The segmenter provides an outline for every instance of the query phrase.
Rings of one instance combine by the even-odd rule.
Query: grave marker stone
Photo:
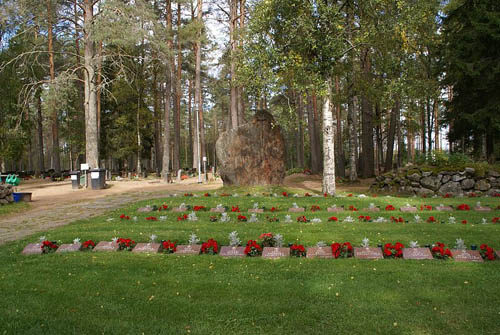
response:
[[[484,261],[481,256],[479,251],[477,250],[470,250],[452,249],[451,252],[454,260],[460,262],[482,262]]]
[[[290,212],[305,212],[305,208],[292,208],[294,207],[290,208],[287,210]]]
[[[482,206],[477,206],[473,209],[476,211],[484,212],[488,212],[492,210],[491,209],[490,207]]]
[[[109,252],[118,251],[119,249],[119,244],[115,242],[101,241],[100,241],[93,250],[95,252],[103,251],[104,252]]]
[[[34,244],[29,244],[23,249],[22,254],[42,254],[41,243],[38,243]]]
[[[264,209],[259,208],[255,209],[257,208],[251,208],[253,209],[249,209],[248,212],[251,213],[264,213]]]
[[[411,207],[405,206],[403,207],[401,207],[400,210],[402,212],[417,212],[417,208],[415,207],[409,206]]]
[[[367,207],[369,208],[364,208],[363,211],[374,212],[380,212],[380,208],[376,207]]]
[[[344,210],[344,208],[342,207],[331,207],[326,210],[329,212],[336,212],[334,213],[343,212]]]
[[[264,247],[262,255],[263,258],[274,259],[286,257],[290,257],[290,248],[282,247]]]
[[[331,247],[309,247],[308,249],[307,247],[306,257],[309,258],[333,258]]]
[[[133,250],[131,251],[134,253],[158,253],[160,250],[161,244],[157,243],[137,243]]]
[[[225,212],[225,208],[223,207],[219,207],[217,208],[212,208],[211,207],[210,212],[219,213],[223,213]]]
[[[81,243],[74,243],[70,244],[62,244],[56,251],[56,253],[73,252],[79,251],[81,247]]]
[[[354,249],[354,255],[356,258],[363,259],[383,259],[383,256],[381,248],[369,247],[357,247],[355,248]]]
[[[429,248],[403,248],[403,258],[406,259],[414,259],[418,260],[429,259],[433,259],[432,253],[431,252]]]
[[[438,211],[453,211],[453,208],[450,206],[442,205],[444,206],[437,206],[436,209]]]
[[[188,255],[196,255],[200,254],[201,250],[201,245],[197,244],[192,244],[190,245],[178,245],[175,254]]]
[[[222,246],[220,252],[220,256],[225,257],[246,257],[246,254],[244,253],[245,247],[238,247],[226,246]]]

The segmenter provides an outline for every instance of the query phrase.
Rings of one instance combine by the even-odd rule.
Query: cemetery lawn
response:
[[[227,259],[217,256],[183,256],[159,254],[106,253],[86,252],[27,256],[20,254],[26,244],[36,242],[40,235],[46,235],[47,239],[67,243],[78,237],[82,240],[109,241],[114,237],[131,238],[138,242],[148,242],[150,234],[156,234],[159,240],[173,240],[183,245],[193,232],[203,241],[213,237],[222,245],[228,245],[228,234],[236,229],[243,243],[266,232],[281,233],[286,242],[296,242],[313,247],[319,240],[327,243],[348,241],[357,246],[365,236],[372,245],[400,242],[407,246],[410,241],[417,241],[422,246],[440,241],[452,248],[457,238],[463,238],[467,245],[485,243],[500,250],[500,224],[491,224],[492,218],[500,216],[499,210],[483,213],[472,211],[417,211],[423,222],[414,223],[414,213],[401,213],[397,209],[407,203],[417,206],[447,204],[455,206],[466,202],[472,209],[478,200],[485,206],[496,208],[500,203],[498,198],[458,198],[442,199],[367,197],[322,198],[246,197],[172,197],[137,203],[96,218],[77,221],[50,231],[0,246],[0,334],[49,333],[170,334],[331,334],[335,333],[370,334],[500,334],[500,260],[482,263],[463,263],[448,261],[329,259],[289,259],[271,260],[257,258]],[[267,209],[257,223],[236,222],[236,213],[230,213],[231,223],[209,222],[210,212],[198,212],[198,222],[177,221],[178,212],[137,213],[137,208],[150,204],[176,206],[182,203],[209,207],[221,204],[231,207],[238,205],[244,215],[251,217],[246,211],[256,202]],[[293,202],[306,208],[307,219],[320,218],[322,223],[297,223],[296,218],[303,214],[291,213],[293,223],[282,222]],[[409,223],[390,223],[358,222],[358,215],[403,217]],[[357,207],[357,212],[329,213],[325,209],[332,204]],[[326,222],[331,215],[343,219],[349,215],[355,219],[354,223]],[[379,214],[361,211],[371,203],[381,207]],[[166,221],[146,221],[151,216],[168,216]],[[121,214],[138,217],[138,221],[118,219]],[[280,222],[266,222],[265,215],[278,217]],[[309,210],[312,205],[320,205],[321,211],[313,213]],[[456,224],[447,224],[450,214],[456,218]],[[396,211],[384,211],[389,203],[395,207]],[[438,223],[424,222],[433,215]],[[277,213],[268,212],[272,206],[279,208]],[[481,224],[483,217],[489,224]]]
[[[7,205],[0,206],[0,216],[21,212],[27,210],[30,206],[28,202],[21,201],[19,202],[11,203]]]

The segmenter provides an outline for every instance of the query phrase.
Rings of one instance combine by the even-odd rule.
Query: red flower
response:
[[[120,219],[122,219],[129,220],[130,218],[130,217],[124,214],[122,214],[121,216],[120,214]]]
[[[397,258],[403,257],[402,256],[402,250],[404,247],[403,243],[397,242],[393,245],[391,243],[387,243],[385,244],[383,252],[386,257]]]
[[[163,252],[169,253],[173,253],[176,252],[176,247],[175,243],[170,241],[171,240],[167,240],[162,242],[162,246]]]
[[[346,196],[348,197],[352,197],[353,195],[354,194],[350,193]]]
[[[262,252],[262,247],[254,240],[249,240],[245,248],[244,252],[246,255],[251,257],[260,255]]]
[[[311,197],[311,195],[310,194],[306,192],[304,196],[307,197]]]
[[[467,195],[470,197],[476,197],[476,194],[473,192],[471,192]]]
[[[301,245],[293,244],[290,248],[291,255],[297,257],[305,257],[306,253],[306,251],[303,245]]]
[[[206,207],[204,206],[194,206],[193,209],[195,211],[202,211],[206,209]]]
[[[311,211],[313,212],[321,210],[320,209],[320,207],[316,205],[312,205],[311,207]]]
[[[343,257],[343,258],[352,257],[353,255],[353,248],[350,242],[346,242],[342,243],[333,243],[331,246],[332,251],[332,255],[336,258]]]
[[[162,206],[163,210],[167,210],[168,209],[168,205],[163,204]]]
[[[299,216],[297,219],[298,222],[308,222],[307,218],[304,216]]]
[[[392,205],[387,205],[385,208],[386,211],[391,211],[395,210],[395,207]]]
[[[442,197],[444,198],[448,198],[452,197],[452,195],[448,193],[447,193]]]
[[[466,204],[460,204],[457,208],[457,210],[461,210],[468,211],[470,210],[470,206]]]
[[[231,212],[240,212],[239,206],[232,206]]]
[[[82,243],[82,249],[84,250],[93,249],[95,246],[95,242],[91,240],[89,240]]]
[[[188,217],[188,215],[186,214],[182,215],[181,215],[177,217],[177,221],[182,221],[187,219]]]
[[[338,221],[338,218],[334,216],[331,217],[327,220],[330,221],[336,221],[334,222]]]
[[[259,237],[259,239],[270,238],[274,237],[273,236],[273,234],[271,233],[262,233]]]
[[[432,222],[436,222],[436,218],[435,220],[434,216],[430,216],[427,220],[427,222],[431,223]]]
[[[462,224],[467,224],[467,220],[462,220],[462,222],[461,220]]]
[[[284,197],[288,197],[288,196],[287,192],[282,192],[282,194]]]
[[[146,220],[151,221],[157,221],[157,218],[153,216],[149,216],[151,217],[147,217]]]
[[[204,193],[204,196],[207,197],[212,196],[208,193]]]
[[[201,253],[204,254],[217,254],[218,252],[218,244],[215,240],[211,239],[207,240],[209,241],[203,243],[201,249]]]
[[[500,219],[499,217],[495,217],[492,219],[492,223],[498,223]]]
[[[272,207],[271,209],[271,213],[272,212],[278,211],[278,209],[274,207]]]
[[[428,211],[432,210],[432,206],[430,205],[421,205],[420,210],[430,210]]]
[[[353,211],[357,211],[358,209],[352,205],[350,205],[349,208],[349,210]]]
[[[243,222],[247,221],[247,217],[243,215],[238,215],[237,219],[239,220],[237,221],[241,221]]]

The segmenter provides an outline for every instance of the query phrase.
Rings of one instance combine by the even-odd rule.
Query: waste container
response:
[[[80,171],[70,171],[70,173],[72,184],[72,188],[75,189],[79,189],[80,183]]]
[[[5,181],[6,184],[9,184],[15,186],[19,186],[20,180],[16,175],[12,174],[8,175]]]
[[[91,178],[91,186],[93,190],[103,189],[105,186],[105,181],[106,169],[102,169],[96,168],[98,169],[94,169],[90,170]]]

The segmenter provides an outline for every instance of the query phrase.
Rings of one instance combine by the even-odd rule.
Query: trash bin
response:
[[[105,181],[106,169],[101,169],[97,168],[99,169],[94,169],[90,170],[91,178],[91,186],[93,190],[103,189],[105,186]]]
[[[80,171],[70,171],[70,173],[72,184],[72,188],[75,189],[79,189],[80,183]]]

